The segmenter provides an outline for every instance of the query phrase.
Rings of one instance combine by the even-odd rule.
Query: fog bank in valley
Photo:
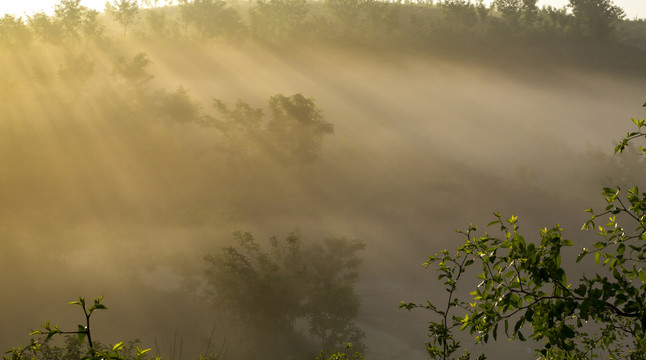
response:
[[[552,64],[505,72],[506,65],[456,60],[412,53],[387,53],[319,47],[280,52],[250,44],[175,47],[141,42],[122,52],[128,61],[143,50],[151,62],[146,70],[153,78],[136,86],[115,73],[115,57],[101,50],[71,53],[50,49],[42,55],[27,51],[11,56],[2,54],[0,144],[0,278],[5,287],[0,303],[0,338],[5,349],[23,342],[30,329],[47,320],[72,329],[80,319],[78,310],[65,305],[77,295],[104,296],[110,312],[96,314],[96,336],[109,343],[135,337],[166,355],[180,338],[187,355],[202,352],[213,325],[217,330],[216,343],[226,342],[218,313],[203,295],[204,256],[232,243],[232,231],[248,231],[264,242],[272,235],[283,237],[297,228],[306,241],[342,235],[366,242],[358,287],[362,302],[359,324],[365,330],[368,359],[423,359],[427,313],[395,311],[401,299],[420,302],[439,296],[435,275],[421,267],[427,256],[460,243],[455,231],[472,223],[486,225],[492,211],[519,216],[524,234],[537,234],[539,228],[560,223],[573,241],[589,235],[579,231],[586,207],[604,207],[600,186],[630,183],[644,178],[638,159],[628,154],[620,158],[611,156],[613,145],[631,127],[631,117],[640,117],[646,79]],[[138,108],[141,103],[173,94],[180,85],[203,114],[220,116],[211,104],[216,97],[232,107],[239,98],[269,115],[267,99],[278,93],[311,97],[327,121],[334,125],[334,135],[324,137],[318,160],[307,164],[286,164],[266,156],[235,162],[218,151],[222,140],[215,130],[192,123],[180,124]],[[91,75],[78,76],[85,59],[94,63]]]

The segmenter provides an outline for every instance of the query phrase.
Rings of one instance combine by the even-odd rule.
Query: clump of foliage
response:
[[[182,128],[188,124],[197,122],[201,116],[199,103],[192,100],[188,91],[182,86],[178,86],[175,92],[164,94],[163,101],[161,105],[161,111],[169,120],[180,124]]]
[[[424,305],[402,302],[400,309],[426,308],[439,317],[439,321],[432,321],[429,326],[428,355],[434,359],[453,359],[461,345],[454,335],[455,329],[466,330],[480,343],[496,340],[501,331],[510,339],[524,341],[529,338],[541,343],[542,347],[536,350],[540,359],[584,359],[601,356],[613,359],[642,359],[646,356],[646,195],[636,186],[623,194],[619,188],[604,187],[602,194],[608,204],[602,212],[586,209],[592,216],[583,226],[583,230],[594,231],[600,238],[588,247],[582,247],[576,261],[580,261],[590,255],[601,269],[593,275],[584,275],[575,282],[570,282],[566,265],[562,263],[563,248],[573,246],[573,241],[563,238],[563,230],[559,225],[541,230],[539,240],[535,242],[526,241],[519,231],[517,216],[503,219],[498,212],[489,226],[500,227],[497,231],[476,236],[476,226],[471,225],[462,232],[466,242],[453,253],[446,250],[429,258],[426,267],[435,266],[448,296],[446,303],[440,306],[430,301]],[[463,283],[476,263],[480,269],[477,278],[480,282],[466,301],[459,296],[458,285]],[[645,120],[633,120],[638,130],[629,133],[615,148],[615,154],[624,151],[631,141],[646,137]],[[606,216],[608,221],[598,227],[597,222]],[[458,359],[468,359],[471,355],[467,352]],[[640,147],[641,152],[646,154],[646,148]]]
[[[195,1],[180,0],[179,4],[181,12],[182,21],[188,26],[189,24],[196,29],[199,35],[208,38],[216,38],[235,39],[240,37],[246,33],[246,28],[242,21],[240,14],[234,8],[226,6],[226,2],[222,0],[193,0]]]
[[[365,247],[361,241],[344,238],[329,238],[324,241],[306,246],[298,233],[292,233],[283,240],[272,236],[266,249],[259,244],[250,233],[237,232],[233,234],[237,245],[225,248],[205,258],[209,265],[206,278],[211,291],[214,306],[229,313],[238,325],[242,325],[246,343],[256,345],[256,351],[268,346],[290,352],[295,356],[305,355],[317,346],[308,345],[299,328],[298,323],[306,323],[310,334],[319,340],[320,348],[327,352],[340,351],[344,341],[350,341],[360,350],[363,333],[355,324],[360,302],[354,288],[358,275],[357,269],[361,261],[357,253]]]
[[[154,77],[146,71],[151,62],[146,53],[140,52],[133,57],[132,60],[128,60],[122,56],[117,57],[114,66],[114,73],[120,75],[130,84],[137,89],[143,89]]]
[[[314,358],[317,360],[365,360],[365,358],[359,351],[352,352],[353,345],[347,342],[345,351],[340,352],[330,355],[329,357],[325,355],[324,351],[322,351]],[[350,353],[350,355],[347,354]]]

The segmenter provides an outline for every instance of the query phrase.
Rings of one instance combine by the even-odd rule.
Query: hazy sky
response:
[[[2,0],[0,3],[0,13],[10,13],[18,15],[25,13],[30,14],[37,11],[44,10],[49,13],[53,13],[53,5],[59,0],[34,0],[6,1]],[[646,0],[615,0],[614,3],[622,7],[626,12],[629,18],[633,18],[636,16],[640,18],[646,18]],[[104,10],[105,0],[82,0],[82,4],[89,7],[100,10]],[[568,0],[538,0],[539,6],[549,5],[561,7],[567,4]],[[486,3],[491,1],[485,0]]]

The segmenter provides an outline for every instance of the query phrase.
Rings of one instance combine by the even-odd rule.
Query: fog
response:
[[[0,344],[5,349],[25,343],[29,332],[47,320],[72,330],[82,319],[79,311],[66,304],[77,296],[95,297],[104,294],[108,312],[94,315],[95,337],[105,343],[137,338],[163,356],[170,356],[181,343],[185,358],[203,352],[213,327],[217,330],[213,343],[226,343],[226,328],[203,294],[204,256],[232,243],[232,231],[250,231],[261,241],[298,230],[307,242],[338,235],[361,239],[366,245],[357,288],[362,302],[358,324],[365,330],[368,359],[425,359],[426,328],[430,313],[395,311],[401,300],[421,302],[441,296],[435,274],[421,266],[428,256],[462,241],[454,230],[489,222],[493,211],[519,216],[525,236],[538,236],[538,229],[559,223],[575,243],[591,235],[578,231],[585,220],[584,208],[605,206],[600,186],[630,184],[643,179],[643,167],[634,155],[611,156],[613,144],[629,130],[631,117],[643,117],[642,104],[646,79],[602,69],[553,64],[516,66],[513,59],[464,60],[425,53],[366,50],[319,46],[278,50],[250,43],[174,44],[133,40],[126,48],[81,47],[64,49],[43,47],[1,53],[0,144],[0,276],[4,289],[0,302]],[[183,87],[202,113],[218,116],[211,104],[215,97],[232,106],[239,98],[269,115],[267,100],[275,94],[300,94],[313,99],[327,121],[334,125],[334,134],[324,137],[318,160],[305,164],[286,164],[267,155],[237,164],[218,150],[222,138],[212,127],[174,123],[145,107],[179,88]],[[153,79],[134,85],[114,70],[118,55],[128,60],[143,51],[151,62],[146,71]],[[89,61],[93,69],[82,72]]]

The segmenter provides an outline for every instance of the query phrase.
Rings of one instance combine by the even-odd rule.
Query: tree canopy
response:
[[[569,0],[569,6],[572,10],[579,31],[585,36],[601,40],[607,38],[615,29],[616,24],[625,17],[624,10],[615,5],[609,0]]]
[[[114,0],[113,4],[106,2],[106,8],[115,19],[122,25],[124,38],[126,37],[128,27],[132,25],[136,21],[139,10],[139,5],[137,0]]]

